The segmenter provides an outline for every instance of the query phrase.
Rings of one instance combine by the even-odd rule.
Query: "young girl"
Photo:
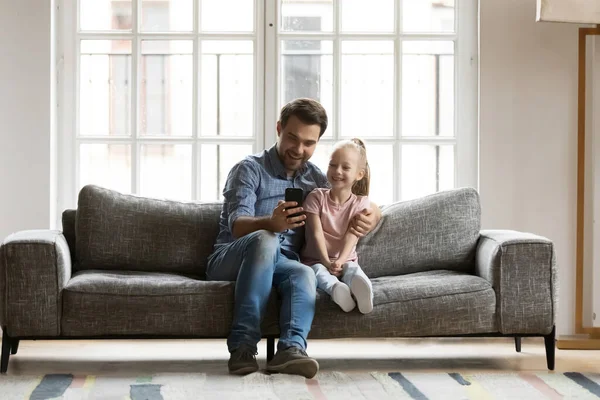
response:
[[[369,189],[369,167],[367,161],[365,144],[357,138],[337,143],[331,156],[327,172],[327,178],[331,186],[331,189],[314,189],[305,199],[303,206],[307,216],[306,223],[306,243],[301,254],[303,263],[312,267],[316,274],[318,287],[323,290],[346,312],[352,311],[358,303],[358,308],[361,313],[370,313],[373,308],[373,295],[371,282],[359,266],[355,249],[358,239],[348,228],[353,217],[369,207],[368,193]]]

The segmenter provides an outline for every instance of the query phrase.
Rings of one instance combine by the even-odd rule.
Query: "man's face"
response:
[[[277,130],[278,134],[277,149],[280,158],[289,176],[293,176],[295,172],[301,168],[312,156],[319,138],[320,130],[320,125],[316,124],[312,125],[307,125],[302,122],[295,116],[291,116],[288,120],[284,128],[279,121],[277,124]]]

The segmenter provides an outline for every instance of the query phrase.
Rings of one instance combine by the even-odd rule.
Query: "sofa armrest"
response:
[[[30,230],[18,232],[8,236],[0,247],[0,302],[2,309],[0,313],[0,324],[7,329],[9,335],[14,337],[23,336],[60,336],[60,323],[62,303],[62,290],[71,276],[71,259],[68,245],[64,236],[60,231],[52,230]]]
[[[549,334],[555,322],[557,299],[557,277],[554,245],[549,239],[528,233],[505,230],[481,230],[476,255],[476,274],[490,282],[496,294],[496,308],[499,332],[505,334],[521,333],[542,334]]]

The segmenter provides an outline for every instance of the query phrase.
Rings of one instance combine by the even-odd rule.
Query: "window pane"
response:
[[[402,175],[401,179],[402,195],[402,200],[408,200],[417,198],[438,192],[438,191],[447,190],[454,188],[454,145],[448,145],[434,146],[432,145],[402,145]]]
[[[106,144],[81,144],[80,151],[79,187],[81,188],[88,184],[93,184],[118,191],[122,193],[131,193],[131,145]]]
[[[193,28],[193,0],[164,0],[160,1],[152,0],[141,0],[141,29],[144,31],[159,31],[163,32],[168,31],[191,31]]]
[[[342,31],[347,32],[390,32],[394,31],[394,0],[345,0],[340,1],[341,9],[341,13]]]
[[[326,109],[330,123],[324,135],[331,136],[333,131],[332,121],[333,111],[333,43],[329,41],[309,40],[288,40],[281,42],[281,92],[280,96],[281,106],[296,98],[306,97],[318,100]]]
[[[201,27],[202,31],[217,32],[249,32],[254,30],[254,0],[230,0],[226,1],[220,0],[202,0],[201,9]]]
[[[192,168],[192,145],[184,144],[176,145],[142,145],[141,149],[140,194],[144,196],[182,200],[192,200],[192,180],[191,176]]]
[[[314,152],[312,158],[311,156],[310,161],[314,164],[325,174],[327,173],[328,166],[330,158],[334,143],[322,141],[324,140],[320,140],[317,144]]]
[[[80,135],[129,135],[131,127],[131,41],[127,40],[81,40],[80,71],[79,115]]]
[[[454,136],[454,42],[448,41],[429,42],[425,41],[403,42],[402,91],[402,136]]]
[[[316,2],[309,2],[302,0],[282,0],[280,5],[281,13],[281,31],[301,31],[324,32],[333,32],[333,0],[324,0]]]
[[[244,158],[252,153],[252,145],[229,145],[203,144],[200,152],[201,170],[200,184],[201,194],[201,200],[206,201],[223,200],[222,192],[230,169]]]
[[[402,11],[403,19],[403,30],[407,32],[454,32],[455,0],[402,0],[403,7]]]
[[[139,130],[141,135],[177,136],[192,136],[193,99],[192,101],[193,79],[193,41],[168,41],[141,41],[141,73],[139,102],[140,114]]]
[[[119,1],[107,0],[80,0],[80,24],[81,30],[131,30],[132,26],[132,5],[131,0],[123,0]]]
[[[394,81],[394,50],[392,41],[343,41],[342,46],[342,60],[341,71],[342,75],[341,98],[341,134],[348,137],[393,136]]]
[[[253,41],[202,41],[201,94],[200,98],[201,116],[201,135],[210,136],[216,135],[231,136],[252,136],[254,132],[254,64]]]
[[[393,168],[394,161],[393,148],[392,144],[375,144],[366,143],[367,157],[370,168],[370,189],[369,198],[379,205],[383,205],[392,203],[394,199]]]

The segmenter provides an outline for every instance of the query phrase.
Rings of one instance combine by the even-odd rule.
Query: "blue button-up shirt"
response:
[[[329,183],[320,169],[310,162],[305,163],[301,169],[297,171],[294,177],[288,177],[285,169],[278,155],[275,144],[269,149],[261,153],[249,156],[234,166],[229,173],[223,190],[224,200],[223,208],[220,217],[220,231],[216,242],[215,249],[234,240],[232,233],[235,220],[242,216],[258,217],[271,215],[279,200],[284,200],[286,188],[302,188],[304,197],[314,189],[328,187]],[[298,255],[304,243],[304,226],[287,230],[279,234],[282,251],[288,256],[298,259]]]

